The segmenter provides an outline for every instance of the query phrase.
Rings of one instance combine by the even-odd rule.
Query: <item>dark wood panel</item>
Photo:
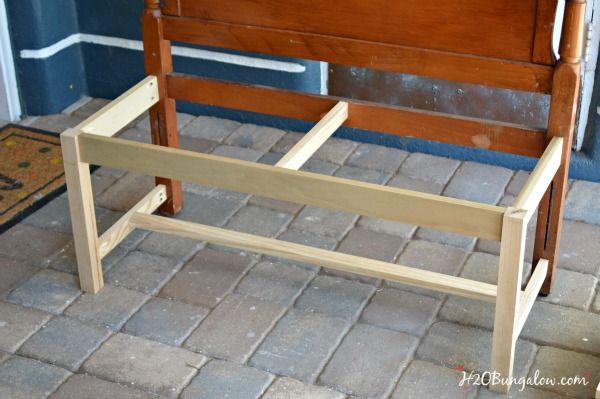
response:
[[[166,39],[260,53],[326,61],[339,64],[352,65],[455,81],[533,92],[550,93],[553,71],[551,67],[528,63],[462,55],[445,52],[319,35],[213,22],[189,18],[162,17]]]
[[[336,36],[393,44],[530,62],[536,17],[536,0],[511,0],[493,1],[471,0],[408,0],[400,1],[378,0],[332,0],[316,2],[312,0],[238,0],[234,1],[210,0],[180,0],[181,16],[194,17],[216,21]]]
[[[330,64],[328,78],[328,95],[344,97],[365,101],[426,110],[443,113],[479,118],[544,129],[547,127],[550,96],[537,93],[510,90],[443,80],[362,68]]]
[[[553,65],[556,60],[552,49],[553,33],[558,2],[558,0],[538,0],[536,24],[532,57],[532,62],[549,65]]]
[[[162,8],[163,15],[164,14],[175,16],[179,16],[180,14],[180,7],[179,0],[164,0],[164,4]]]
[[[265,87],[218,81],[180,75],[170,75],[167,80],[168,95],[175,99],[286,117],[311,121],[317,121],[340,100],[349,101],[349,117],[344,126],[379,132],[492,150],[537,157],[541,156],[547,144],[545,131],[529,129],[521,126],[431,112],[330,97],[281,90]]]

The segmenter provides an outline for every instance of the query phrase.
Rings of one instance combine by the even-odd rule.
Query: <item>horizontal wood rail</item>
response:
[[[537,18],[536,4],[543,0],[507,0],[483,3],[479,0],[430,0],[391,2],[387,0],[345,0],[341,3],[330,1],[316,5],[313,0],[260,0],[237,0],[234,7],[220,0],[180,0],[181,17],[202,19],[242,25],[246,25],[332,36],[446,51],[524,61],[531,61],[532,39]],[[545,18],[543,23],[552,23]]]
[[[473,56],[441,51],[310,33],[209,21],[196,18],[181,18],[164,16],[162,20],[166,39],[170,40],[267,54],[325,61],[333,63],[357,66],[448,80],[510,89],[550,94],[554,69],[550,66],[500,59]]]
[[[87,133],[105,136],[111,136],[115,134],[148,109],[159,101],[159,96],[157,80],[156,76],[149,76],[113,101],[108,104],[99,111],[76,127],[75,129]]]
[[[99,237],[99,256],[101,260],[116,247],[122,240],[126,238],[128,234],[135,229],[130,222],[131,217],[135,214],[140,213],[150,214],[157,210],[167,199],[166,187],[163,185],[158,185],[149,193],[126,213],[105,232]]]
[[[276,166],[294,170],[298,170],[326,141],[344,122],[348,117],[348,104],[345,102],[339,102],[334,108],[323,117],[316,126],[312,129],[277,162]]]
[[[237,232],[215,227],[152,215],[137,213],[131,218],[131,223],[137,228],[189,238],[232,247],[248,251],[256,252],[333,269],[377,278],[381,278],[423,288],[427,288],[471,298],[493,302],[496,298],[496,286],[490,284],[438,273],[361,257],[330,251],[294,243]]]
[[[414,224],[491,240],[499,240],[505,208],[463,200],[318,174],[292,170],[240,160],[112,138],[108,138],[83,133],[79,137],[81,162],[123,169],[149,175],[175,179],[293,202],[301,203],[374,217]]]
[[[531,174],[515,201],[513,207],[526,210],[525,223],[527,223],[530,219],[560,167],[562,156],[564,139],[561,137],[552,137],[550,143]]]
[[[521,298],[519,302],[519,310],[518,323],[516,329],[516,337],[518,337],[524,325],[536,299],[546,276],[548,269],[548,260],[544,259],[540,259],[532,274],[528,283],[525,289],[521,294]]]
[[[180,100],[311,121],[317,121],[340,101],[347,101],[349,117],[344,126],[354,128],[416,138],[535,157],[540,157],[547,147],[546,132],[517,125],[394,106],[385,105],[334,97],[315,95],[264,87],[178,75],[169,75],[167,81],[169,97]]]

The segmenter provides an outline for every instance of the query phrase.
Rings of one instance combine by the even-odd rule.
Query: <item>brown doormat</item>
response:
[[[65,191],[65,180],[59,134],[52,133],[15,125],[9,125],[0,129],[0,234]]]

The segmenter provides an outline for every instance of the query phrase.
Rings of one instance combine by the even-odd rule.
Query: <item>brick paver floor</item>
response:
[[[489,398],[502,397],[481,386],[458,386],[464,372],[483,372],[489,367],[493,305],[374,279],[367,279],[296,263],[159,234],[133,233],[104,260],[107,287],[97,296],[79,293],[67,205],[64,194],[0,237],[0,399],[85,398]],[[397,223],[224,191],[216,188],[186,185],[186,207],[180,218],[471,278],[494,283],[497,273],[498,247],[492,243]],[[600,269],[600,183],[574,182],[567,196],[566,223],[556,286],[552,295],[537,302],[517,344],[516,376],[566,377],[579,376],[588,379],[588,385],[513,386],[510,398],[592,398],[600,377],[600,295],[597,288]],[[472,162],[463,162],[335,138],[328,141],[303,169],[491,203],[511,201],[528,174]],[[300,138],[298,133],[223,120],[180,114],[179,121],[184,148],[272,164]],[[137,202],[152,183],[150,179],[101,167],[93,176],[100,230],[104,229],[128,207]],[[60,131],[79,122],[107,101],[96,99],[71,112],[22,122],[38,128]],[[121,137],[148,142],[148,118],[142,118]]]

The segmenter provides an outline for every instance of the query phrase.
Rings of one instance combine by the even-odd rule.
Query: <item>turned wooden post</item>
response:
[[[161,17],[160,0],[145,0],[145,9],[142,19],[142,30],[146,71],[148,75],[155,75],[157,78],[160,101],[150,109],[150,124],[153,143],[163,146],[177,148],[179,147],[175,100],[168,97],[166,82],[166,76],[173,71],[170,41],[164,39]],[[180,181],[156,177],[156,183],[166,185],[168,200],[160,207],[160,211],[173,216],[180,211],[183,205],[182,186]]]
[[[548,295],[552,288],[556,266],[559,257],[560,237],[565,198],[568,181],[568,173],[577,109],[581,76],[581,66],[580,61],[584,37],[584,20],[586,5],[585,0],[567,0],[559,50],[560,58],[554,74],[547,135],[549,140],[553,137],[564,137],[564,142],[561,165],[539,206],[533,261],[533,265],[537,265],[540,258],[548,259],[549,263],[548,274],[540,292],[541,295]]]

